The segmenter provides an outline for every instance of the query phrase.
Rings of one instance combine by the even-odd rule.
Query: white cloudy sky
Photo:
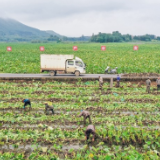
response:
[[[133,35],[154,34],[160,37],[160,24],[159,20],[160,14],[160,0],[0,0],[0,17],[5,17],[12,18],[21,22],[29,26],[37,28],[41,30],[52,30],[62,35],[69,36],[76,36],[97,34],[99,32],[106,33],[110,33],[113,31],[118,31],[124,34],[128,33]]]

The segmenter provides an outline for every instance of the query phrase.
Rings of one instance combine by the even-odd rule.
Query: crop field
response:
[[[149,43],[133,43],[108,43],[104,44],[96,43],[46,43],[42,44],[22,43],[0,43],[0,73],[40,73],[40,54],[44,54],[39,49],[40,45],[45,47],[44,53],[51,54],[73,54],[77,56],[83,60],[87,65],[87,73],[104,73],[105,67],[109,66],[112,68],[118,67],[118,73],[160,73],[160,66],[159,68],[160,60],[160,43],[156,42]],[[12,52],[7,52],[6,49],[7,45],[12,47]],[[134,45],[138,45],[139,49],[138,51],[134,51],[133,48]],[[106,51],[101,51],[101,46],[106,45]],[[73,46],[78,46],[78,51],[73,51]]]
[[[108,82],[104,83],[103,91],[98,89],[98,81],[94,81],[82,82],[79,80],[71,83],[57,82],[34,82],[0,82],[0,159],[5,160],[13,159],[20,160],[27,159],[50,160],[67,159],[84,160],[110,160],[114,159],[119,160],[143,160],[143,159],[147,160],[151,159],[156,160],[160,159],[160,92],[155,91],[155,87],[153,84],[150,95],[145,92],[145,85],[139,86],[133,83],[122,83],[122,88],[109,88]],[[84,125],[83,122],[83,118],[78,116],[82,110],[90,110],[92,122],[95,126],[96,130],[96,138],[94,142],[91,142],[91,138],[86,142],[84,132],[88,124]],[[44,102],[48,102],[53,104],[55,113],[53,116],[50,112],[47,116],[44,112]],[[23,104],[21,101],[25,98],[30,98],[32,105],[31,110],[28,105],[24,111]]]

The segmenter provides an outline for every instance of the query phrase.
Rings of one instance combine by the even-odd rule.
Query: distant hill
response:
[[[60,37],[62,36],[57,33],[56,33],[53,31],[42,31],[38,29],[30,27],[19,22],[15,20],[11,19],[6,19],[0,18],[0,41],[24,41],[41,40],[47,40],[50,36],[51,35]]]
[[[61,35],[51,30],[47,30],[46,32],[51,35],[55,36],[62,37]]]

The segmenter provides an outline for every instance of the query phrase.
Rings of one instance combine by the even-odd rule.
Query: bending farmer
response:
[[[43,103],[45,104],[45,111],[48,115],[49,110],[50,112],[51,110],[53,115],[54,113],[54,107],[53,106],[49,106],[47,102]]]
[[[88,118],[89,119],[89,123],[93,123],[91,121],[90,113],[87,111],[81,111],[81,112],[78,117],[79,117],[83,116],[84,118],[84,124],[86,124],[86,119]]]
[[[93,142],[94,140],[96,135],[95,130],[95,129],[94,125],[88,125],[88,126],[85,132],[85,139],[88,140],[90,136],[91,133],[93,135],[92,140]]]
[[[23,98],[22,103],[24,103],[23,109],[24,108],[25,110],[25,106],[30,105],[30,109],[31,107],[31,103],[29,99],[24,99]]]

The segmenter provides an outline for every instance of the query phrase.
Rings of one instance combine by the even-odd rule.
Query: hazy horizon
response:
[[[1,3],[0,8],[0,17],[5,18],[10,18],[20,22],[28,26],[42,30],[51,30],[59,34],[70,37],[79,37],[83,35],[90,36],[94,33],[94,34],[98,34],[99,32],[106,33],[111,33],[114,31],[118,31],[123,34],[140,35],[149,34],[153,34],[160,37],[160,33],[159,29],[160,25],[158,21],[159,19],[159,11],[160,1],[156,0],[141,0],[140,2],[137,0],[132,0],[128,2],[127,0],[111,0],[113,1],[105,0],[94,1],[88,0],[76,0],[78,1],[70,0],[46,0],[48,1],[37,0],[33,1],[7,0],[4,1],[0,0]]]

